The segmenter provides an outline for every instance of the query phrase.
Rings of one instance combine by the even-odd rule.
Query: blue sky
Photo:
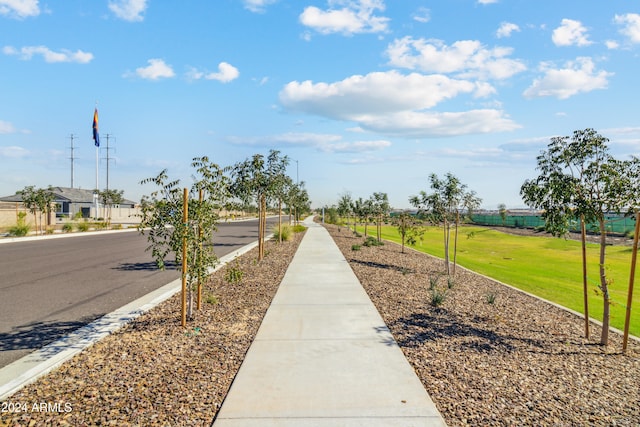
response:
[[[0,0],[0,195],[10,195],[30,184],[38,187],[71,185],[71,138],[74,134],[74,186],[89,189],[95,188],[96,154],[90,125],[97,104],[101,139],[99,187],[106,186],[106,138],[110,138],[109,188],[124,189],[126,197],[135,200],[151,190],[138,183],[164,169],[189,186],[191,158],[206,155],[223,167],[275,148],[292,158],[289,175],[305,182],[314,206],[334,204],[342,192],[367,199],[373,192],[387,192],[393,207],[409,207],[408,197],[429,188],[428,175],[451,172],[482,198],[484,208],[495,209],[500,202],[511,208],[523,207],[518,190],[525,179],[536,176],[535,158],[553,136],[570,135],[576,129],[593,128],[609,139],[611,152],[621,159],[640,154],[640,100],[638,82],[640,46],[640,2],[624,0],[317,0],[48,0]]]

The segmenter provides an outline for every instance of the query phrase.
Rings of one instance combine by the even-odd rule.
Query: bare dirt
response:
[[[621,354],[622,337],[612,332],[608,348],[598,345],[600,328],[592,323],[592,340],[584,340],[584,320],[575,315],[487,278],[459,268],[451,282],[443,275],[444,261],[409,249],[403,254],[399,245],[387,242],[384,246],[352,248],[365,240],[344,228],[327,225],[328,229],[355,272],[449,426],[640,426],[640,345],[635,341],[630,344],[627,354]],[[443,305],[432,307],[431,281],[437,281],[435,289],[445,295]]]

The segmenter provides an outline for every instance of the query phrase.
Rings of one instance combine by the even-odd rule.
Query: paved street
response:
[[[144,250],[148,245],[146,238],[135,231],[94,235],[82,235],[66,238],[38,240],[0,244],[0,368],[15,360],[69,332],[78,328],[179,277],[179,271],[174,264],[165,271],[158,271],[150,254]],[[228,223],[221,223],[214,239],[214,247],[218,256],[222,256],[257,239],[257,220]],[[270,218],[269,223],[277,223],[277,218]]]

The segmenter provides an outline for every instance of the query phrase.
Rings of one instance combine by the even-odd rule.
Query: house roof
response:
[[[94,203],[93,195],[95,191],[89,190],[65,187],[51,187],[51,190],[55,196],[55,201],[58,202],[85,203],[89,204]],[[13,202],[21,202],[22,198],[18,193],[13,195],[4,197],[0,197],[0,201]],[[121,204],[126,205],[135,205],[136,202],[126,199],[125,198]]]

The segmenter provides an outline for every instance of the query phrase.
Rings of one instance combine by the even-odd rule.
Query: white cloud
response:
[[[23,18],[32,16],[36,16],[40,14],[40,9],[38,4],[38,0],[0,0],[0,15],[4,15],[12,17]]]
[[[237,68],[225,62],[221,62],[218,66],[218,72],[205,75],[205,78],[209,80],[215,80],[219,81],[223,83],[227,83],[234,80],[239,77],[239,72]]]
[[[640,43],[640,14],[631,13],[624,15],[615,15],[614,22],[624,27],[620,29],[620,33],[624,35],[628,38],[630,42],[636,44]]]
[[[300,82],[294,81],[287,84],[280,93],[280,101],[286,108],[343,120],[353,120],[362,115],[371,114],[383,114],[397,111],[430,108],[445,100],[464,93],[473,93],[477,87],[473,82],[452,79],[441,75],[424,75],[416,73],[404,75],[396,71],[376,72],[365,75],[356,75],[334,83],[315,83],[308,81]]]
[[[347,35],[358,33],[374,33],[387,31],[387,24],[390,18],[378,16],[374,16],[375,10],[384,11],[385,8],[383,0],[329,0],[329,9],[325,11],[313,6],[306,7],[299,18],[302,24],[313,29],[322,34],[341,33]]]
[[[478,0],[478,3],[481,4],[491,4],[498,3],[499,0]]]
[[[301,133],[295,133],[291,132],[283,134],[252,138],[240,137],[232,137],[228,138],[230,142],[240,145],[259,146],[264,146],[273,147],[274,145],[283,146],[311,147],[323,152],[350,153],[357,153],[377,151],[391,146],[391,142],[384,140],[360,141],[349,142],[342,140],[342,136],[333,134]]]
[[[147,0],[110,0],[108,6],[111,11],[119,18],[131,22],[138,22],[144,20],[143,14],[148,7]]]
[[[0,158],[13,158],[11,159],[22,158],[29,155],[29,151],[21,147],[15,146],[0,147]]]
[[[13,125],[9,122],[4,121],[0,120],[0,134],[8,134],[16,132],[16,130]]]
[[[567,62],[563,68],[553,68],[551,64],[543,63],[540,66],[540,70],[544,73],[543,77],[534,80],[531,86],[524,91],[523,95],[527,98],[552,96],[560,99],[566,99],[579,93],[588,92],[598,89],[605,89],[608,85],[608,78],[614,74],[604,71],[596,71],[594,62],[591,58],[585,57],[580,57],[573,61]]]
[[[586,46],[592,44],[587,35],[586,34],[587,30],[579,21],[568,19],[563,19],[560,26],[553,31],[552,38],[553,41],[556,46],[570,46],[574,45],[579,46]]]
[[[519,127],[498,110],[489,109],[464,112],[425,112],[442,101],[453,98],[461,94],[483,95],[491,92],[489,84],[478,84],[468,81],[451,79],[442,75],[425,75],[414,73],[405,76],[395,71],[371,73],[364,76],[353,76],[335,83],[291,82],[284,87],[280,94],[280,101],[285,108],[335,119],[355,122],[363,129],[391,135],[417,137],[427,137],[503,131]]]
[[[431,19],[431,13],[429,9],[425,7],[419,7],[417,11],[413,16],[414,20],[422,23],[426,23],[430,21]]]
[[[263,13],[266,11],[266,7],[271,4],[275,3],[278,0],[243,0],[244,5],[245,9],[255,13]]]
[[[389,135],[416,138],[427,138],[501,132],[514,130],[521,127],[510,119],[500,110],[486,109],[460,112],[438,112],[404,111],[392,114],[380,115],[372,115],[360,118],[359,123],[365,129]]]
[[[605,45],[608,49],[613,50],[615,50],[619,48],[620,46],[618,42],[614,40],[607,40],[606,42],[605,40]]]
[[[457,73],[461,77],[469,77],[499,79],[505,79],[525,70],[526,66],[521,61],[507,58],[514,49],[505,47],[498,47],[491,49],[484,47],[479,41],[471,40],[458,41],[449,46],[439,40],[431,39],[414,39],[410,37],[405,37],[401,39],[397,39],[388,46],[386,53],[390,59],[389,64],[398,67],[410,69],[417,69],[425,72],[448,73]]]
[[[176,76],[171,66],[166,64],[163,60],[159,59],[149,59],[147,67],[141,67],[137,68],[135,74],[139,77],[145,79],[153,80],[157,80],[163,78],[170,78]]]
[[[513,32],[518,32],[520,31],[520,27],[516,24],[508,22],[502,22],[498,30],[496,32],[496,36],[499,38],[503,38],[510,37]]]
[[[7,55],[16,55],[25,60],[30,60],[35,55],[41,55],[46,63],[72,62],[77,63],[89,63],[93,58],[93,54],[79,50],[75,52],[63,49],[58,52],[53,51],[45,46],[29,46],[23,47],[19,50],[11,46],[5,46],[3,49],[3,53]]]

